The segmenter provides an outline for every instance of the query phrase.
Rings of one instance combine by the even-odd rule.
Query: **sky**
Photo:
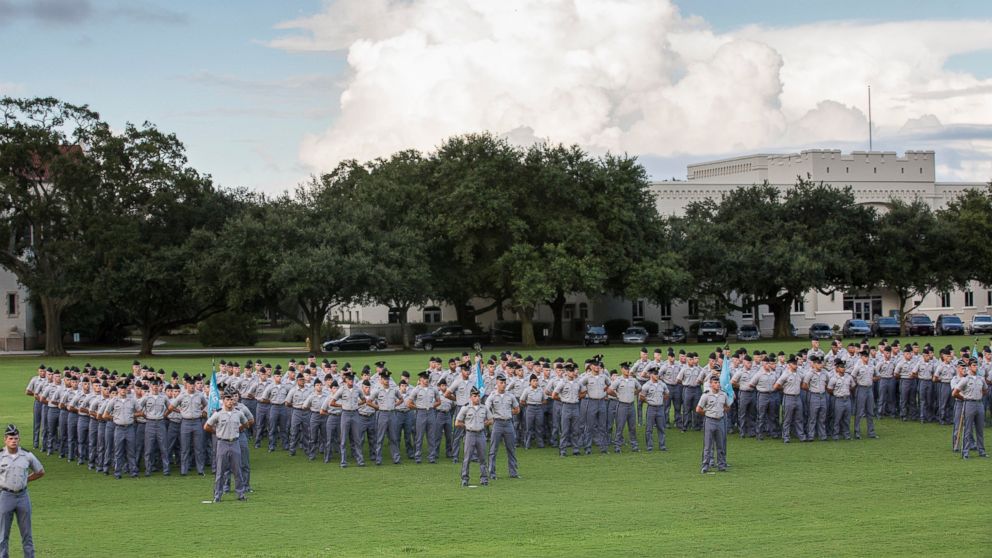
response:
[[[226,187],[247,187],[275,195],[347,159],[369,160],[411,147],[429,152],[449,136],[489,130],[522,145],[540,141],[580,145],[594,155],[610,152],[636,155],[654,179],[684,178],[686,164],[746,154],[792,152],[807,148],[868,149],[867,89],[871,85],[873,148],[886,151],[935,150],[938,181],[988,181],[992,176],[992,1],[865,1],[597,0],[214,0],[0,0],[0,95],[20,97],[51,96],[93,108],[114,127],[148,121],[183,140],[191,165]]]

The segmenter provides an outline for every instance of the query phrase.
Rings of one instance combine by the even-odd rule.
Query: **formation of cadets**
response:
[[[703,473],[714,467],[726,470],[726,435],[805,442],[850,439],[861,438],[864,421],[867,437],[876,437],[874,420],[884,416],[951,426],[951,447],[967,458],[973,453],[986,458],[983,431],[990,403],[988,386],[992,380],[992,351],[987,346],[976,359],[968,348],[955,351],[883,340],[877,345],[833,342],[825,352],[816,340],[797,354],[714,350],[703,365],[697,352],[641,348],[639,358],[608,371],[600,355],[579,364],[568,358],[536,358],[508,352],[490,357],[430,358],[427,368],[413,378],[404,370],[396,381],[383,362],[357,370],[328,359],[277,364],[222,362],[217,377],[223,397],[219,417],[208,416],[209,383],[201,376],[170,374],[135,363],[127,374],[88,365],[55,370],[41,365],[25,390],[34,400],[34,447],[114,477],[160,474],[203,474],[209,465],[215,472],[215,500],[219,500],[233,478],[239,499],[251,492],[249,444],[331,462],[381,465],[388,447],[388,462],[436,463],[443,458],[461,464],[462,484],[468,484],[470,463],[478,461],[483,485],[496,478],[496,461],[501,446],[505,450],[509,477],[519,478],[516,449],[556,447],[560,456],[640,450],[639,429],[643,429],[645,451],[667,451],[666,429],[704,430]],[[719,375],[725,358],[729,358],[734,396],[732,405],[720,387]]]

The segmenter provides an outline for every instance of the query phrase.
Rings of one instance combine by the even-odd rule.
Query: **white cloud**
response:
[[[0,82],[0,95],[15,96],[23,94],[25,90],[24,84],[9,82]]]
[[[327,170],[346,157],[366,159],[410,147],[429,149],[451,135],[484,129],[523,141],[534,137],[579,144],[594,152],[609,150],[660,157],[768,150],[789,146],[849,143],[867,137],[866,85],[872,84],[874,129],[885,148],[901,150],[900,139],[925,123],[930,129],[992,122],[991,81],[943,68],[952,55],[992,48],[992,23],[977,21],[920,21],[887,23],[825,22],[788,28],[749,27],[727,34],[716,33],[699,18],[684,19],[671,3],[649,0],[342,0],[326,5],[321,13],[278,25],[288,33],[269,45],[291,51],[347,51],[349,70],[339,100],[340,114],[326,131],[303,138],[300,160],[315,170]],[[976,142],[935,142],[934,150],[967,148],[978,160],[957,157],[948,177],[985,172],[980,157],[992,158],[992,148]]]

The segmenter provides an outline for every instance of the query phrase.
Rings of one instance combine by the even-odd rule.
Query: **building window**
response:
[[[400,318],[401,310],[397,308],[390,308],[388,311],[388,323],[393,324],[400,323]]]
[[[948,308],[951,306],[950,293],[945,291],[945,292],[940,293],[940,304],[942,308]]]
[[[663,300],[660,305],[661,319],[666,320],[670,320],[672,312],[671,310],[672,306],[670,300]]]
[[[575,304],[566,304],[563,308],[563,320],[573,320],[575,312]]]
[[[989,290],[987,293],[987,306],[992,306],[992,290]]]
[[[798,299],[794,301],[794,306],[793,311],[796,313],[801,313],[805,312],[805,303],[804,299]]]
[[[849,167],[845,167],[845,173],[849,173]]]
[[[637,300],[632,302],[632,319],[636,321],[637,320],[644,320],[644,300]]]
[[[698,301],[694,299],[690,299],[688,302],[688,313],[689,317],[697,317],[699,312],[699,305]]]
[[[877,167],[874,167],[873,169],[873,173],[876,174],[877,174]]]
[[[744,297],[741,303],[742,309],[742,318],[747,319],[753,319],[753,300],[749,297]]]
[[[587,320],[589,317],[588,303],[583,302],[579,304],[579,319],[583,320]]]
[[[440,307],[434,306],[425,307],[423,311],[423,322],[428,324],[441,322],[441,311]]]
[[[901,168],[900,171],[901,169],[901,174],[905,174],[905,168]]]
[[[964,301],[965,299],[964,307],[974,307],[974,293],[969,290],[964,292]]]
[[[830,168],[828,167],[826,167],[826,173],[829,174],[830,170]]]
[[[16,317],[18,314],[18,298],[17,293],[7,293],[6,302],[7,317]]]

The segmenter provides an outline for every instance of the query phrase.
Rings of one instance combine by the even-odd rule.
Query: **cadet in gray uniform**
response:
[[[706,474],[709,470],[715,449],[717,456],[717,468],[722,472],[727,470],[726,451],[726,432],[723,427],[723,415],[730,410],[726,393],[721,390],[719,375],[710,376],[709,385],[709,391],[701,396],[695,410],[697,414],[704,417],[704,444],[703,448],[701,473]]]
[[[169,474],[169,459],[165,421],[165,415],[169,405],[168,398],[160,392],[161,380],[153,380],[150,387],[150,393],[138,401],[138,409],[146,420],[144,445],[145,477],[150,476],[156,461],[153,457],[157,457],[161,465],[164,476]]]
[[[908,421],[916,415],[916,385],[915,387],[916,373],[915,371],[916,365],[914,358],[912,345],[907,345],[904,350],[903,357],[894,367],[894,376],[898,379],[899,385],[899,408],[900,418],[904,421]]]
[[[192,378],[186,376],[186,392],[179,395],[169,407],[168,413],[178,412],[182,419],[180,431],[180,450],[181,454],[180,467],[180,474],[184,476],[188,474],[191,463],[195,458],[196,471],[198,475],[204,475],[204,469],[206,458],[203,437],[199,434],[202,430],[203,419],[206,418],[207,398],[196,387]]]
[[[488,471],[485,428],[493,424],[492,416],[488,408],[480,404],[480,395],[477,388],[472,387],[470,391],[470,403],[460,409],[455,419],[455,426],[464,430],[464,456],[461,469],[462,486],[468,486],[470,463],[474,455],[478,460],[480,465],[480,481],[483,486],[488,486]]]
[[[456,454],[453,439],[454,435],[453,418],[454,403],[442,395],[447,389],[447,379],[441,378],[437,386],[438,392],[437,403],[433,410],[429,436],[429,447],[428,462],[435,463],[439,456],[442,437],[445,444],[445,458],[453,458]]]
[[[877,373],[879,377],[879,392],[878,411],[877,415],[894,417],[896,413],[897,393],[897,383],[894,375],[897,362],[893,360],[891,351],[883,351],[883,359],[876,365]]]
[[[429,385],[429,374],[426,370],[418,374],[418,385],[408,391],[404,404],[414,412],[415,429],[413,442],[415,463],[420,464],[422,460],[422,455],[424,443],[428,443],[428,451],[432,452],[433,447],[434,411],[440,401],[440,395],[437,387]],[[431,454],[430,463],[436,463],[436,455]]]
[[[376,416],[375,441],[372,450],[372,456],[376,465],[381,465],[383,444],[387,436],[390,448],[393,464],[400,464],[399,438],[397,418],[394,413],[397,406],[403,404],[403,400],[400,396],[398,388],[390,384],[390,373],[384,370],[379,375],[379,385],[370,394],[368,404],[377,411]]]
[[[345,386],[340,387],[328,401],[331,406],[340,408],[342,411],[340,427],[340,440],[341,468],[347,467],[347,451],[350,444],[353,456],[359,467],[364,466],[364,461],[359,440],[361,427],[360,419],[357,411],[361,403],[365,401],[365,397],[360,388],[355,387],[353,375],[349,373],[344,376]]]
[[[7,424],[4,437],[4,447],[0,452],[0,555],[6,558],[9,554],[9,538],[13,519],[16,514],[20,537],[25,558],[35,557],[31,521],[31,503],[27,489],[28,483],[44,476],[45,472],[39,460],[32,454],[19,446],[19,430],[12,424]]]
[[[984,411],[983,398],[988,391],[984,379],[977,375],[978,367],[977,361],[972,358],[968,364],[969,373],[957,383],[956,388],[952,391],[952,396],[963,401],[961,426],[963,430],[962,458],[969,459],[969,450],[976,448],[982,458],[987,457],[984,445]],[[959,431],[959,439],[962,437]]]
[[[552,393],[552,398],[562,403],[561,414],[561,425],[559,429],[559,452],[561,457],[566,457],[566,448],[571,447],[573,455],[579,455],[580,418],[579,413],[579,401],[584,396],[579,383],[575,378],[575,366],[569,362],[565,367],[566,371],[566,379],[558,382]]]
[[[280,369],[276,369],[273,375],[273,383],[269,385],[263,397],[270,403],[268,422],[268,430],[269,442],[268,449],[270,453],[274,451],[280,437],[282,436],[283,448],[288,450],[289,410],[285,405],[291,387],[287,382],[283,382]]]
[[[330,404],[335,394],[339,389],[339,383],[335,380],[330,380],[330,385],[328,397],[323,402],[320,412],[321,416],[325,418],[325,437],[326,443],[324,453],[324,463],[329,463],[330,459],[333,454],[333,449],[341,446],[341,425],[342,411],[340,407]]]
[[[224,488],[225,475],[233,475],[235,480],[235,490],[237,494],[238,500],[246,500],[244,479],[242,474],[241,461],[241,450],[239,441],[240,433],[249,426],[248,419],[241,411],[234,408],[234,397],[236,390],[232,387],[228,387],[222,397],[223,408],[213,413],[202,427],[206,432],[214,434],[216,439],[214,498],[215,503],[220,503]]]
[[[635,402],[641,389],[640,383],[631,375],[630,364],[625,362],[620,364],[622,375],[613,381],[607,389],[608,393],[617,398],[618,402],[616,421],[616,431],[614,437],[614,448],[616,453],[620,453],[624,440],[623,430],[626,425],[629,434],[631,451],[638,452],[638,445],[636,432],[635,409]],[[646,357],[646,350],[642,353]],[[662,429],[661,438],[664,434]]]
[[[776,411],[772,395],[777,377],[774,372],[774,363],[766,360],[761,363],[761,368],[750,380],[749,385],[758,392],[757,419],[757,440],[763,440],[766,433],[777,437],[775,415]]]
[[[309,445],[309,431],[308,427],[309,417],[309,409],[304,405],[310,393],[310,389],[305,383],[305,376],[301,372],[296,378],[296,382],[288,391],[284,404],[287,413],[291,413],[290,417],[289,440],[288,448],[290,456],[295,456],[297,447],[302,446],[305,450]]]
[[[606,391],[610,383],[609,378],[601,369],[602,363],[598,360],[591,362],[591,372],[583,377],[580,381],[581,390],[585,393],[586,411],[583,420],[585,426],[583,440],[586,455],[590,454],[593,441],[597,444],[601,453],[607,453],[607,412]]]
[[[119,480],[126,471],[132,477],[138,477],[137,458],[135,440],[135,417],[138,412],[135,399],[129,396],[129,385],[125,382],[120,387],[117,395],[109,409],[105,410],[104,417],[113,421],[114,429],[114,477]]]
[[[826,389],[830,376],[823,368],[822,358],[816,354],[809,357],[810,368],[803,376],[803,387],[809,393],[809,409],[806,427],[806,436],[808,441],[812,441],[818,436],[821,441],[826,441],[827,437],[826,423],[827,409],[827,396]]]
[[[327,393],[323,391],[323,383],[319,378],[314,381],[313,389],[304,402],[304,407],[309,414],[307,428],[308,434],[307,438],[308,444],[304,449],[309,461],[315,460],[317,453],[326,447],[321,444],[322,439],[325,444],[326,421],[322,415],[321,411],[328,397]]]
[[[854,427],[855,438],[860,440],[860,425],[862,418],[867,419],[868,438],[877,438],[874,427],[874,403],[873,384],[876,379],[874,367],[868,361],[869,351],[862,351],[857,363],[853,365],[851,375],[856,383],[856,397]]]
[[[923,350],[921,359],[917,361],[916,367],[914,371],[918,382],[919,415],[920,423],[932,422],[934,420],[933,413],[933,398],[934,374],[936,364],[933,359],[933,352],[931,347],[927,346]]]
[[[945,425],[951,422],[951,405],[949,404],[951,397],[951,384],[955,377],[955,368],[951,361],[952,355],[948,350],[944,349],[940,351],[941,362],[937,364],[934,374],[934,377],[937,383],[935,387],[937,416],[938,424]]]
[[[496,459],[499,443],[503,441],[507,454],[509,473],[510,478],[518,478],[517,461],[515,453],[516,441],[516,435],[513,423],[513,416],[518,414],[520,410],[519,403],[516,396],[506,390],[507,381],[504,375],[498,375],[496,381],[496,392],[488,395],[485,406],[493,420],[492,437],[489,446],[489,478],[496,479]],[[466,440],[466,458],[468,455],[469,444]],[[463,478],[467,476],[467,471],[463,471]]]
[[[658,450],[667,451],[665,432],[667,420],[666,410],[670,395],[668,385],[658,380],[659,370],[656,366],[648,369],[649,379],[640,389],[639,398],[647,407],[645,438],[646,448],[649,452],[653,450],[653,431],[658,430]]]
[[[837,441],[841,435],[846,440],[850,440],[850,401],[851,391],[856,386],[853,378],[846,374],[846,362],[838,357],[834,362],[835,373],[829,380],[827,384],[827,390],[834,398],[833,421],[833,440]]]
[[[40,395],[41,390],[47,382],[47,370],[42,363],[38,369],[38,375],[33,377],[29,382],[26,389],[25,394],[33,398],[33,445],[34,449],[39,449],[40,436],[43,422],[42,419],[42,411],[45,405],[41,402]]]
[[[530,449],[532,443],[536,438],[536,443],[539,448],[544,448],[544,439],[545,423],[544,425],[546,393],[539,383],[538,377],[532,374],[529,378],[529,384],[524,390],[520,402],[524,409],[525,426],[524,449]]]
[[[790,434],[793,430],[801,442],[806,440],[806,434],[802,418],[802,409],[799,396],[801,392],[802,377],[797,371],[797,360],[795,355],[790,355],[786,363],[786,367],[773,386],[777,390],[781,390],[784,396],[783,411],[782,437],[785,444],[790,442]]]
[[[453,411],[456,415],[462,406],[467,405],[470,399],[470,390],[474,387],[470,378],[468,366],[463,366],[460,368],[461,372],[454,380],[449,381],[449,386],[443,395],[447,398],[455,403]],[[454,430],[453,441],[454,446],[453,463],[459,462],[459,453],[461,449],[461,441],[465,431],[456,426]],[[481,357],[476,356],[477,361],[481,360]]]
[[[755,437],[755,426],[757,415],[757,394],[754,387],[749,383],[756,373],[753,368],[751,356],[745,354],[742,358],[742,363],[738,370],[731,377],[731,385],[738,389],[738,427],[740,438]]]

